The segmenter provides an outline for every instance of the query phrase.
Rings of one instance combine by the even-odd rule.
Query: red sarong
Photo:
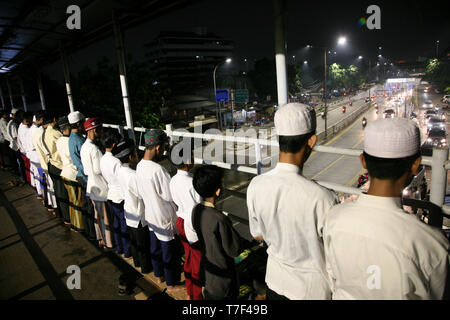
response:
[[[184,219],[178,218],[176,222],[177,228],[182,244],[184,248],[185,254],[184,270],[187,293],[191,299],[196,300],[203,300],[202,290],[202,286],[200,282],[200,264],[202,255],[200,249],[196,247],[198,247],[198,242],[190,245],[186,238],[186,235],[184,229]]]

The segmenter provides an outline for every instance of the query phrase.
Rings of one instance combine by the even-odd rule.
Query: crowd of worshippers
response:
[[[276,112],[274,121],[279,141],[279,160],[275,168],[252,179],[247,190],[247,203],[250,233],[254,239],[266,245],[268,255],[265,278],[265,296],[267,300],[382,299],[449,299],[450,244],[441,230],[427,225],[402,209],[401,193],[417,173],[421,164],[419,127],[408,119],[381,119],[368,123],[364,133],[364,150],[359,159],[370,175],[370,188],[353,201],[340,204],[336,193],[304,177],[303,168],[317,141],[315,111],[307,105],[292,103],[282,107]],[[20,183],[30,182],[48,210],[59,217],[73,230],[81,232],[105,251],[115,250],[126,259],[130,259],[145,274],[153,271],[159,282],[165,282],[169,292],[187,289],[188,299],[229,300],[238,298],[239,282],[234,259],[250,244],[238,234],[227,214],[215,208],[223,189],[223,170],[215,166],[206,165],[193,170],[192,149],[186,161],[176,165],[177,173],[172,177],[161,164],[168,150],[170,159],[169,137],[161,130],[150,130],[145,133],[145,153],[140,161],[133,140],[123,138],[117,131],[104,129],[100,118],[86,118],[78,111],[58,119],[42,110],[34,115],[13,109],[11,113],[1,112],[0,127],[3,138],[1,149],[4,167],[10,165],[20,176]],[[181,258],[184,252],[185,285],[181,284]]]

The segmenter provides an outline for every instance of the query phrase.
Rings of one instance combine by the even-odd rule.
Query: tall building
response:
[[[149,54],[152,64],[152,68],[156,73],[158,81],[161,86],[170,88],[174,95],[193,94],[200,95],[212,99],[213,97],[213,70],[216,65],[227,58],[232,56],[234,45],[232,41],[221,38],[211,33],[207,33],[205,29],[200,28],[192,32],[168,31],[160,32],[157,38],[146,46],[150,50]]]

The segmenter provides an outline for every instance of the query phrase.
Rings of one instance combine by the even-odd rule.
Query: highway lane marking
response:
[[[315,179],[333,166],[343,158],[346,156],[344,155],[342,155],[325,168],[311,178],[311,179]],[[334,141],[338,138],[340,137],[346,132],[352,128],[353,128],[353,126],[357,124],[358,121],[355,121],[352,125],[345,129],[335,137],[324,145],[327,145]],[[360,138],[360,139],[356,144],[352,146],[352,149],[358,146],[363,140],[363,138]],[[357,119],[359,119],[364,116],[373,109],[371,108],[368,110]]]
[[[329,165],[311,178],[311,179],[315,179],[316,178],[325,172],[333,166],[338,162],[343,159],[346,155],[341,155],[339,158],[334,161]],[[363,143],[363,138],[360,138],[360,139],[357,143],[352,146],[352,149],[359,145],[362,141]]]

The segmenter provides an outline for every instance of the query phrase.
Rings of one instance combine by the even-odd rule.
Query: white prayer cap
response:
[[[12,114],[14,114],[18,112],[20,110],[16,108],[13,108],[11,111]]]
[[[75,112],[71,112],[68,116],[68,119],[70,124],[74,124],[80,122],[80,121],[85,119],[84,115],[78,111],[73,111]]]
[[[364,138],[364,151],[368,154],[375,157],[392,159],[409,157],[418,154],[420,149],[420,131],[414,121],[402,118],[389,118],[387,119],[381,119],[368,123],[365,129]]]
[[[32,121],[35,123],[37,120],[36,121],[36,116],[34,114]]]
[[[316,131],[316,116],[315,112],[313,108],[307,105],[299,103],[290,103],[278,108],[280,109],[276,112],[274,120],[275,126],[278,136],[294,136],[307,134]]]

